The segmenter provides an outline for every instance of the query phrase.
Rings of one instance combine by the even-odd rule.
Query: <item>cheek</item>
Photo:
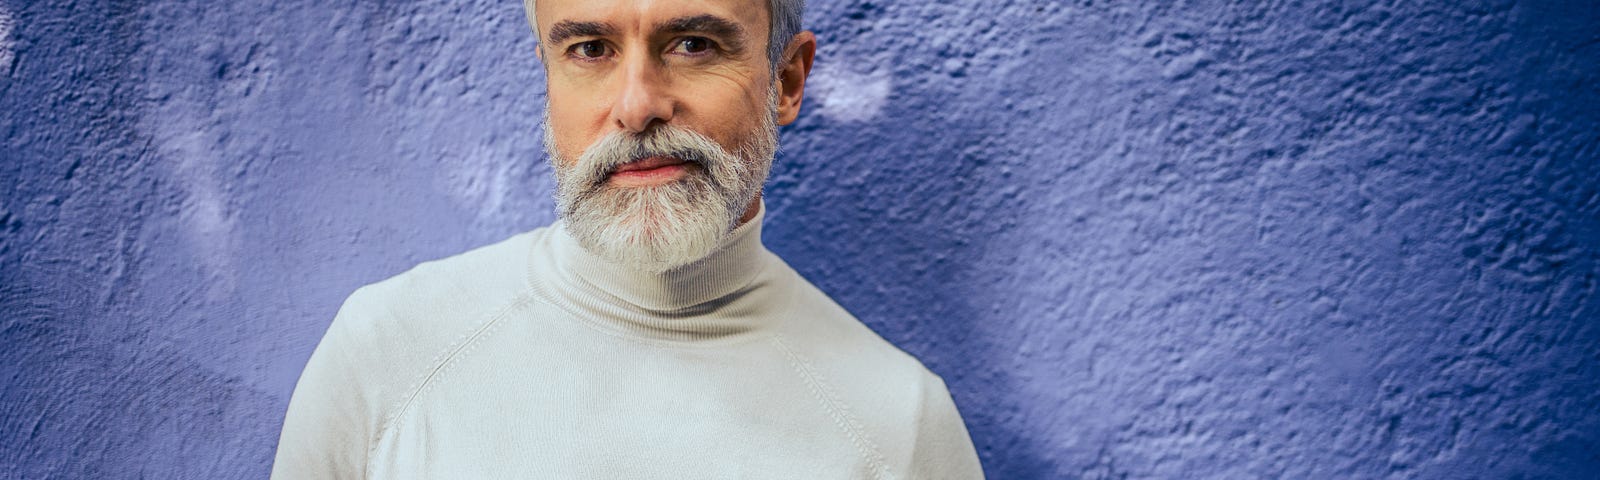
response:
[[[568,102],[551,102],[545,126],[549,133],[548,139],[554,139],[556,149],[568,164],[576,162],[577,158],[595,139],[595,129],[589,126],[594,123],[588,118],[590,114]]]
[[[556,151],[558,166],[565,166],[574,162],[580,152],[573,152],[574,140],[571,134],[563,131],[559,126],[559,122],[552,119],[544,125],[545,132],[543,140],[546,144],[546,149]]]
[[[699,92],[684,97],[692,101],[691,111],[696,112],[694,126],[701,133],[714,139],[730,151],[739,146],[752,135],[759,133],[762,116],[767,115],[766,106],[766,96],[764,90],[758,95],[753,95],[745,88]]]

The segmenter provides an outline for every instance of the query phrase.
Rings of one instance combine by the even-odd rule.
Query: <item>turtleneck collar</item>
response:
[[[558,222],[549,231],[549,255],[542,262],[536,259],[531,272],[536,287],[586,320],[649,336],[671,339],[717,337],[754,330],[758,327],[755,313],[766,309],[765,301],[748,295],[772,283],[769,266],[779,261],[761,243],[761,225],[765,212],[764,202],[754,217],[738,227],[708,257],[663,273],[643,272],[610,262],[588,251]]]

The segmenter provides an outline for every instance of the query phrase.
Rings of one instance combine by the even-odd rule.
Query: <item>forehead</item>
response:
[[[611,25],[621,34],[650,32],[668,20],[692,16],[713,15],[743,25],[747,32],[765,35],[768,28],[767,0],[536,0],[535,6],[540,32],[548,32],[551,25],[562,21],[603,23]]]

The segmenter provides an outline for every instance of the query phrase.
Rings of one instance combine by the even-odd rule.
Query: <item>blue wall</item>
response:
[[[1600,478],[1600,30],[1600,3],[1585,1],[1350,2],[816,1],[806,19],[823,41],[803,117],[789,129],[769,189],[768,245],[877,331],[947,378],[992,478]],[[260,478],[267,473],[292,383],[344,296],[361,284],[552,221],[551,180],[539,145],[543,83],[518,1],[0,1],[0,395],[0,478]]]

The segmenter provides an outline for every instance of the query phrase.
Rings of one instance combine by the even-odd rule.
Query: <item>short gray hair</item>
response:
[[[770,66],[774,72],[778,69],[783,54],[790,40],[802,30],[802,18],[805,7],[805,0],[767,0],[770,16],[767,54]],[[535,34],[536,40],[540,41],[535,9],[535,0],[523,0],[527,19]]]

